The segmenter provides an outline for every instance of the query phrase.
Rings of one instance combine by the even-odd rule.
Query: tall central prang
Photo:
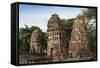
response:
[[[65,34],[66,36],[65,31],[65,29],[63,24],[61,20],[58,16],[57,14],[53,14],[49,20],[48,23],[47,27],[48,26],[47,32],[48,36],[48,42],[47,53],[48,57],[52,58],[53,59],[60,60],[65,58],[67,54],[66,55],[67,51],[67,49],[66,45],[67,47],[66,42],[65,36],[66,38]]]

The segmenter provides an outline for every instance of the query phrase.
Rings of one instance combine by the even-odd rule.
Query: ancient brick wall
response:
[[[53,14],[49,20],[48,23],[48,30],[47,28],[48,36],[48,42],[47,55],[52,58],[54,59],[58,59],[59,60],[64,58],[65,56],[66,58],[67,53],[66,55],[67,51],[65,50],[67,50],[66,46],[66,42],[65,37],[66,37],[64,29],[64,26],[57,14]]]
[[[69,46],[69,56],[72,57],[86,57],[91,55],[90,49],[88,43],[86,29],[85,31],[86,25],[84,16],[80,15],[79,16],[78,15],[74,21],[74,24],[72,29],[71,38]]]
[[[37,29],[33,31],[31,36],[30,47],[30,53],[37,54],[41,53],[41,36],[38,30]]]

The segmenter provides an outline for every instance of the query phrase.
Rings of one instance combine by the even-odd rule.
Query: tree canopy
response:
[[[90,48],[93,53],[94,56],[96,56],[96,46],[97,48],[96,43],[96,9],[94,8],[87,8],[87,9],[83,11],[83,15],[84,15],[87,21],[86,25],[87,23],[87,30],[86,28],[88,41],[89,42]],[[93,20],[93,21],[92,22],[92,20]]]

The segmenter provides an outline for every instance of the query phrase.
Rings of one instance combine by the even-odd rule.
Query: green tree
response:
[[[25,28],[20,28],[19,31],[19,51],[20,53],[27,52],[28,52],[29,48],[29,45],[31,33],[30,28],[26,25],[25,24]]]
[[[93,52],[93,56],[96,57],[96,47],[97,49],[96,43],[97,39],[96,38],[96,29],[93,28],[95,27],[89,27],[87,30],[87,36],[90,47],[91,51]]]
[[[96,46],[97,48],[96,43],[96,9],[94,8],[87,8],[87,9],[83,11],[83,15],[85,16],[87,27],[86,29],[87,33],[87,37],[89,42],[90,48],[93,53],[94,58],[96,55]],[[93,20],[93,21],[92,22],[92,20]]]
[[[72,19],[62,19],[62,23],[63,22],[65,27],[66,37],[67,45],[69,45],[70,40],[71,36],[72,28],[74,22],[74,18],[70,18]]]
[[[87,21],[87,25],[89,23],[91,19],[95,19],[96,21],[96,8],[88,8],[82,11],[84,12],[82,13],[85,17]]]

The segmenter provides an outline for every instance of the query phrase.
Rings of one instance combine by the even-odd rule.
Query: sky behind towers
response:
[[[47,29],[47,24],[49,19],[51,16],[51,15],[55,13],[59,15],[60,19],[67,19],[74,18],[79,14],[83,11],[82,10],[86,9],[85,8],[81,8],[71,7],[65,7],[51,6],[36,5],[34,5],[20,4],[19,7],[19,25],[20,29],[22,27],[24,27],[24,25],[28,25],[29,27],[33,25],[33,26],[37,26],[41,28],[45,33]]]

